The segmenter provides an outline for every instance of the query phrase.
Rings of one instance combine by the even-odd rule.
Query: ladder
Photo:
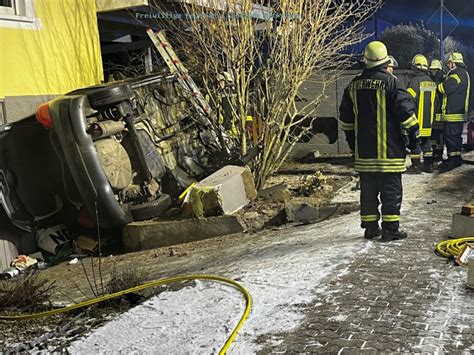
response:
[[[209,118],[212,110],[194,81],[190,76],[186,68],[177,56],[171,45],[168,41],[163,30],[155,32],[151,29],[147,29],[147,34],[162,57],[170,70],[171,74],[176,74],[178,81],[185,90],[191,94],[191,99],[192,103],[201,116],[205,117],[208,124],[210,124]]]

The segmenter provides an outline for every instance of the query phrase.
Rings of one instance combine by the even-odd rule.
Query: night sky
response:
[[[381,21],[382,28],[390,24],[409,23],[418,23],[422,20],[428,28],[437,32],[439,31],[439,11],[429,23],[426,23],[430,18],[439,8],[440,4],[440,0],[385,0],[385,4],[379,12],[377,16]],[[466,44],[474,46],[474,0],[445,0],[445,6],[457,18],[460,23],[459,27],[450,35]],[[449,32],[453,27],[455,23],[449,15],[445,13],[444,21],[445,23],[445,31]]]

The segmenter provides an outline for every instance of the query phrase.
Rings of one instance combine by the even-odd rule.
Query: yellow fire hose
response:
[[[440,256],[448,258],[456,258],[460,254],[463,249],[465,243],[470,243],[470,242],[474,243],[474,237],[466,237],[462,238],[454,239],[449,239],[441,242],[436,246],[436,251]]]
[[[238,323],[219,352],[219,354],[225,354],[236,337],[238,332],[247,318],[250,312],[252,304],[252,299],[248,290],[244,287],[235,281],[224,277],[211,275],[201,275],[187,275],[168,278],[163,279],[146,283],[129,289],[106,295],[65,307],[53,310],[31,314],[8,316],[0,315],[0,320],[13,321],[34,319],[65,313],[73,310],[85,307],[121,296],[131,293],[141,291],[150,288],[177,282],[193,280],[206,280],[215,281],[232,285],[236,288],[244,295],[246,302],[246,307]]]

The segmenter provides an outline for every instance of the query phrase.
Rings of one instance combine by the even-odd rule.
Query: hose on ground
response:
[[[464,247],[464,244],[469,243],[474,243],[474,237],[463,237],[465,238],[451,239],[445,240],[437,244],[435,252],[439,255],[443,257],[452,259],[457,257],[462,251]]]
[[[221,349],[219,354],[225,354],[236,337],[238,332],[247,318],[250,312],[252,304],[252,298],[248,290],[236,281],[221,276],[211,275],[204,275],[198,274],[196,275],[187,275],[172,277],[150,282],[125,290],[102,296],[72,305],[57,309],[32,314],[14,315],[10,316],[0,315],[0,320],[12,321],[36,319],[49,316],[57,315],[88,306],[128,294],[163,285],[185,281],[198,280],[202,280],[215,281],[231,285],[240,291],[244,296],[246,303],[245,309],[239,321],[234,329]]]

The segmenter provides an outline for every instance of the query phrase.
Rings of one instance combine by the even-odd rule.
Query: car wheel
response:
[[[152,201],[136,205],[132,205],[130,208],[131,213],[135,221],[139,221],[151,219],[160,216],[170,208],[172,202],[170,196],[166,194],[162,194],[156,199]]]
[[[88,98],[90,106],[94,109],[98,109],[117,104],[123,101],[128,100],[133,96],[133,92],[130,86],[126,84],[120,84],[122,85],[108,86],[98,89],[92,93],[88,94]]]

